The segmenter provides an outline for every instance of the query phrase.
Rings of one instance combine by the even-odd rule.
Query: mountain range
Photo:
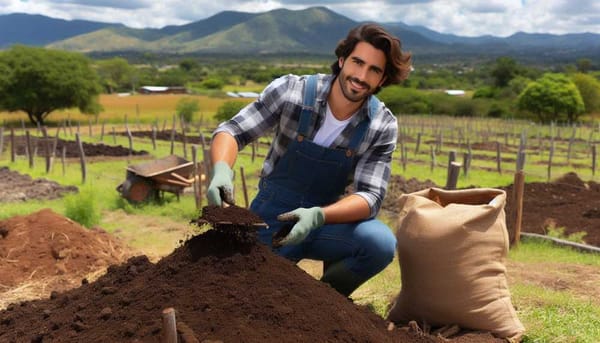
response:
[[[323,7],[312,7],[302,10],[278,9],[260,13],[225,11],[205,19],[183,25],[173,25],[157,29],[151,28],[137,29],[116,23],[104,23],[80,20],[69,21],[42,16],[16,13],[0,16],[0,50],[15,44],[24,44],[94,54],[115,54],[145,52],[168,54],[224,54],[238,56],[273,54],[306,54],[331,56],[338,41],[345,36],[349,29],[360,23]],[[573,61],[578,58],[598,59],[600,55],[600,35],[593,33],[577,33],[560,35],[518,32],[508,37],[498,37],[487,35],[476,37],[469,37],[440,33],[421,26],[412,26],[399,22],[389,23],[379,23],[400,38],[404,49],[410,51],[417,57],[439,60],[459,59],[463,57],[481,58],[505,55],[534,60]]]

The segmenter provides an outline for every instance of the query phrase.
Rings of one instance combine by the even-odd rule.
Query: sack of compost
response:
[[[507,283],[505,260],[508,252],[509,244],[504,208],[507,194],[502,190],[490,188],[480,188],[461,190],[447,190],[436,188],[429,189],[402,195],[400,199],[400,213],[397,225],[398,254],[401,271],[401,289],[388,314],[388,320],[400,324],[416,321],[433,327],[451,325],[457,325],[465,329],[489,331],[498,337],[519,341],[525,330],[512,304]]]

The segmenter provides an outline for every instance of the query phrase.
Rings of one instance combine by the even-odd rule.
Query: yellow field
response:
[[[177,103],[181,98],[188,97],[194,98],[198,100],[200,109],[196,115],[196,119],[202,118],[207,119],[211,118],[222,104],[226,101],[234,100],[238,101],[251,102],[253,99],[211,97],[200,95],[170,94],[158,95],[144,95],[138,94],[134,95],[122,96],[115,94],[102,94],[99,100],[104,109],[97,117],[83,114],[77,109],[62,110],[51,113],[47,119],[48,124],[55,123],[59,123],[65,119],[87,123],[90,119],[94,121],[115,123],[124,121],[126,115],[129,122],[151,123],[155,121],[170,120],[175,113]],[[26,114],[21,112],[0,112],[0,121],[7,122],[18,122],[23,120],[28,124],[28,119]]]

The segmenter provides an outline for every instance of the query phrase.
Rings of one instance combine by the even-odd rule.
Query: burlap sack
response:
[[[450,191],[437,188],[432,188],[401,196],[400,203],[401,210],[397,229],[398,251],[402,282],[401,289],[388,315],[389,320],[403,325],[411,320],[436,326],[456,324],[463,328],[488,331],[499,337],[519,340],[525,330],[512,305],[506,278],[505,260],[509,245],[504,208],[507,194],[502,190],[486,188]]]

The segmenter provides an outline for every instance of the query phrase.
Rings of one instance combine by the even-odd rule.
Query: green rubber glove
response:
[[[324,213],[321,207],[314,207],[310,208],[299,208],[289,212],[281,214],[277,217],[277,220],[282,221],[297,221],[287,236],[280,241],[279,244],[284,245],[293,245],[301,243],[309,234],[313,230],[323,225],[324,223]]]
[[[233,172],[227,163],[220,160],[219,162],[215,163],[213,167],[211,179],[207,192],[208,204],[211,205],[223,206],[223,202],[233,205],[234,204],[233,193],[233,185],[232,180],[233,176]]]

